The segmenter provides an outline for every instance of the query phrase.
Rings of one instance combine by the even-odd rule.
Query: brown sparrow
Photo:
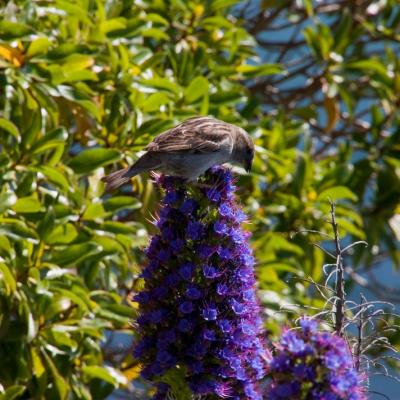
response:
[[[111,191],[126,183],[134,176],[146,171],[157,170],[167,175],[178,176],[192,181],[212,166],[227,163],[237,164],[250,171],[254,155],[254,144],[246,131],[239,127],[211,117],[194,117],[186,120],[175,127],[160,134],[145,148],[146,152],[131,166],[112,173],[102,178],[102,181],[106,182],[106,191]]]

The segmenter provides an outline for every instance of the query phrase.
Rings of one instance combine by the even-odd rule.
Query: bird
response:
[[[190,182],[195,180],[207,170],[213,166],[228,163],[244,167],[246,171],[250,172],[254,156],[254,144],[248,133],[243,129],[237,126],[209,116],[202,116],[187,119],[176,126],[158,135],[145,148],[145,152],[133,165],[117,171],[103,177],[102,181],[106,183],[106,192],[112,191],[127,183],[133,177],[146,171],[158,171],[164,174],[180,177]]]

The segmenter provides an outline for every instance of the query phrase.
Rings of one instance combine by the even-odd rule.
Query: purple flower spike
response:
[[[196,221],[190,221],[188,224],[187,231],[187,235],[190,239],[194,240],[198,240],[201,237],[203,229],[203,225],[200,222]]]
[[[213,279],[217,277],[218,276],[218,272],[216,268],[212,266],[206,265],[205,265],[201,268],[203,269],[203,273],[205,277],[205,278],[209,279]]]
[[[202,294],[201,290],[197,287],[193,285],[187,288],[185,293],[186,295],[189,299],[196,300],[200,298]]]
[[[197,207],[197,202],[193,199],[189,198],[185,200],[184,200],[182,204],[179,209],[179,211],[186,215],[192,214]]]
[[[262,323],[254,286],[254,259],[248,241],[249,236],[240,225],[247,218],[238,205],[234,194],[235,188],[230,170],[214,166],[200,180],[201,185],[191,185],[178,178],[160,176],[156,182],[166,192],[159,211],[159,220],[153,225],[160,230],[152,239],[146,251],[148,261],[140,275],[144,280],[144,289],[133,298],[139,303],[139,315],[137,319],[139,339],[133,352],[143,366],[141,375],[150,381],[163,382],[163,377],[171,368],[185,371],[184,380],[193,393],[217,399],[230,398],[234,400],[262,400],[257,382],[265,377],[270,356],[262,340]],[[158,384],[155,399],[164,399],[168,397],[169,385]],[[299,370],[298,375],[311,376],[312,372]],[[332,381],[336,388],[344,387],[342,381]]]
[[[183,314],[188,314],[192,312],[193,310],[193,306],[192,302],[188,301],[184,301],[186,302],[181,303],[179,307],[179,311]]]
[[[344,339],[335,334],[327,332],[318,332],[318,326],[317,321],[303,318],[300,322],[300,329],[283,332],[280,342],[276,346],[276,353],[270,363],[271,383],[267,388],[268,399],[278,400],[282,399],[349,400],[366,400],[366,393],[363,387],[363,376],[354,369],[352,357],[349,347]]]
[[[218,313],[216,308],[214,307],[216,306],[207,306],[203,309],[202,314],[204,319],[208,321],[213,321],[217,319],[217,317]]]
[[[214,223],[214,230],[217,234],[221,235],[225,235],[228,231],[228,227],[227,226],[224,222],[218,221]]]

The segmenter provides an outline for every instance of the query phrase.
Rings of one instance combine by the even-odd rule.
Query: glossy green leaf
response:
[[[212,2],[211,5],[212,10],[217,10],[232,6],[240,2],[239,1],[239,0],[216,0]]]
[[[104,201],[104,209],[109,212],[115,212],[124,209],[138,209],[142,206],[140,202],[135,198],[130,196],[114,196],[116,197],[111,197]]]
[[[27,25],[22,23],[6,20],[3,19],[0,23],[0,36],[4,39],[14,39],[23,37],[31,33],[33,33],[33,29]]]
[[[17,199],[17,197],[14,192],[10,191],[8,191],[0,194],[0,213],[7,211],[16,203]]]
[[[15,292],[17,288],[17,284],[15,279],[12,273],[5,263],[0,263],[0,281],[4,286],[5,284],[6,292],[9,296]]]
[[[107,368],[99,366],[83,366],[82,370],[86,378],[87,379],[91,379],[95,378],[103,380],[115,386],[116,386],[117,382],[116,378],[111,374]]]
[[[169,102],[169,98],[166,94],[162,92],[152,94],[143,102],[142,107],[143,111],[147,112],[151,112],[159,110],[162,105],[164,105]]]
[[[101,148],[91,148],[81,152],[70,161],[69,166],[77,173],[81,174],[85,174],[90,172],[102,166],[104,166],[117,161],[120,159],[120,154],[117,150]]]
[[[42,207],[42,205],[39,200],[35,197],[33,196],[29,196],[31,197],[26,197],[18,199],[12,208],[15,212],[22,213],[32,213],[36,212],[41,211]]]
[[[39,37],[31,42],[27,51],[26,54],[27,57],[30,58],[46,53],[47,51],[51,45],[51,41],[46,37]]]
[[[12,400],[20,398],[21,394],[22,396],[26,389],[26,387],[22,385],[15,385],[8,387],[5,391],[5,392],[0,394],[0,400]]]
[[[186,101],[190,103],[195,101],[199,98],[203,96],[208,93],[209,87],[209,85],[207,79],[203,77],[198,77],[193,80],[185,90],[185,97]]]
[[[51,258],[51,262],[61,266],[64,266],[72,264],[76,264],[89,257],[95,253],[101,251],[101,247],[96,244],[91,242],[87,242],[89,243],[75,244],[71,245],[64,249],[54,253],[53,257]]]
[[[318,194],[317,200],[330,200],[335,201],[339,199],[348,199],[353,201],[357,201],[357,197],[349,188],[342,186],[338,186],[327,189]]]
[[[3,118],[0,118],[0,133],[2,129],[10,134],[19,141],[20,139],[20,134],[18,129],[16,125],[12,122]]]
[[[45,135],[40,139],[38,141],[34,142],[30,150],[35,154],[39,154],[40,153],[48,150],[53,149],[60,145],[64,145],[67,138],[68,138],[68,134],[65,128],[60,127],[50,132]]]

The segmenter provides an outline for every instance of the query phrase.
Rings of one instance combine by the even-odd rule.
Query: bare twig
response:
[[[337,265],[336,274],[336,282],[335,289],[336,293],[335,312],[335,331],[341,336],[343,336],[344,307],[345,301],[344,276],[343,260],[340,239],[335,214],[335,204],[330,200],[331,210],[331,223],[334,233],[335,238],[336,258],[336,267]]]

